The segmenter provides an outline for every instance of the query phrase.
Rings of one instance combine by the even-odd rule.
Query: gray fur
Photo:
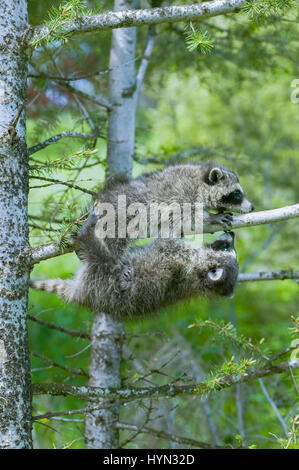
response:
[[[31,286],[37,289],[55,292],[67,302],[74,302],[89,307],[94,311],[99,310],[121,318],[140,316],[150,314],[162,308],[188,298],[203,296],[229,296],[233,294],[238,274],[238,264],[233,244],[233,233],[226,233],[212,244],[205,245],[199,250],[186,245],[183,241],[157,239],[152,243],[143,248],[137,248],[126,251],[117,263],[102,262],[93,254],[90,258],[89,251],[85,252],[86,258],[84,263],[77,273],[74,280],[61,281],[61,279],[44,281],[32,281]],[[213,280],[215,273],[222,272],[221,279]]]
[[[127,206],[133,203],[142,203],[146,205],[153,203],[161,203],[170,204],[174,202],[179,204],[188,203],[192,205],[199,202],[204,206],[203,223],[220,223],[224,230],[228,230],[232,219],[232,215],[223,211],[243,213],[253,211],[253,205],[248,201],[240,184],[237,174],[233,171],[220,165],[208,162],[200,165],[179,165],[168,167],[160,171],[156,171],[139,177],[130,181],[126,181],[110,185],[98,194],[94,205],[86,222],[79,235],[79,241],[85,239],[90,226],[95,225],[98,219],[97,208],[99,203],[110,203],[117,210],[118,196],[125,195]],[[96,246],[92,245],[88,249],[100,251],[103,258],[114,256],[118,257],[131,242],[128,238],[108,238],[96,241]],[[242,193],[243,198],[240,204],[230,204],[222,199],[237,189]],[[210,213],[209,210],[219,211],[218,214]],[[88,250],[86,239],[83,244]],[[77,254],[81,259],[81,253],[78,249]],[[94,236],[90,241],[94,242]]]
[[[101,239],[96,236],[95,229],[98,220],[97,207],[98,203],[110,203],[116,210],[119,195],[126,195],[127,206],[138,201],[146,205],[150,203],[202,203],[204,207],[204,223],[220,222],[225,230],[230,226],[231,214],[210,214],[208,210],[243,212],[253,211],[253,206],[246,198],[236,173],[219,165],[207,163],[202,165],[180,165],[171,167],[128,181],[111,184],[98,194],[93,209],[76,239],[77,253],[83,264],[73,280],[32,281],[31,285],[38,289],[55,292],[68,302],[73,302],[123,318],[146,315],[166,306],[188,298],[200,296],[229,296],[233,294],[238,274],[238,265],[233,243],[233,234],[226,234],[212,244],[203,246],[200,250],[187,246],[184,242],[172,239],[164,240],[159,239],[143,248],[130,247],[130,240],[126,238]],[[238,204],[232,200],[231,195],[235,190],[242,194]],[[227,246],[225,249],[223,237]]]

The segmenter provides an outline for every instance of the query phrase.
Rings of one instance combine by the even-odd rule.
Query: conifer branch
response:
[[[83,188],[72,183],[67,182],[60,180],[49,178],[41,176],[30,176],[30,179],[36,179],[50,182],[54,184],[59,184],[69,187],[67,188],[75,189],[90,195],[93,196],[97,195],[96,194],[96,192]]]
[[[62,39],[73,35],[90,32],[95,32],[109,30],[116,28],[138,26],[159,24],[168,22],[188,21],[197,20],[201,18],[211,17],[233,12],[237,12],[247,4],[247,0],[215,0],[206,2],[189,5],[163,7],[157,8],[135,10],[113,11],[106,13],[70,18],[62,24],[61,33]],[[52,32],[49,26],[32,27],[29,33],[29,38],[30,44],[34,46],[39,43],[44,39],[49,40]],[[251,4],[258,3],[260,0],[252,0]],[[57,39],[57,35],[53,36]]]
[[[299,368],[299,360],[295,361],[287,361],[276,365],[268,364],[257,369],[249,370],[245,373],[223,375],[217,383],[217,387],[209,389],[211,380],[201,382],[198,384],[181,384],[183,385],[168,384],[160,386],[146,387],[129,387],[121,389],[104,388],[87,386],[75,386],[62,383],[37,383],[32,385],[32,394],[37,395],[48,394],[52,396],[77,396],[83,399],[96,398],[107,398],[115,400],[126,400],[142,399],[150,397],[154,398],[165,397],[172,397],[184,394],[190,395],[203,396],[212,391],[219,391],[240,383],[248,382],[271,375],[284,373]]]
[[[50,145],[57,143],[60,140],[66,138],[92,139],[95,139],[101,135],[97,133],[89,134],[77,132],[71,132],[65,131],[53,136],[46,140],[37,144],[36,145],[29,148],[28,149],[28,154],[29,156],[45,148]]]

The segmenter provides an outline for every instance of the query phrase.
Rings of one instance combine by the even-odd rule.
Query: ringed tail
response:
[[[72,290],[71,288],[73,283],[73,280],[64,280],[57,278],[58,279],[40,280],[30,280],[29,286],[37,290],[45,291],[58,294],[59,296],[68,301],[70,300],[70,294]]]

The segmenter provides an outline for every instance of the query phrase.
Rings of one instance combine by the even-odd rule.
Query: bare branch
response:
[[[56,143],[60,140],[64,138],[74,138],[87,139],[91,139],[91,140],[96,138],[100,135],[96,133],[90,134],[88,134],[76,132],[69,132],[65,131],[61,133],[53,136],[46,140],[36,145],[29,148],[28,149],[28,155],[31,155],[43,149],[52,144]]]
[[[62,327],[53,323],[43,320],[31,315],[28,315],[28,319],[35,322],[39,323],[41,325],[49,328],[54,329],[67,334],[73,337],[76,337],[86,339],[91,339],[91,335],[89,333],[81,332],[83,331],[74,330]]]
[[[193,149],[183,150],[169,157],[170,158],[165,158],[157,156],[153,156],[145,158],[141,158],[134,154],[134,160],[138,163],[144,165],[151,164],[149,163],[169,166],[177,164],[183,161],[187,158],[194,156],[203,155],[206,157],[216,157],[223,158],[228,160],[235,161],[236,159],[234,156],[225,154],[226,153],[221,153],[221,149],[217,148],[209,147],[205,148],[204,147],[198,148]]]
[[[77,368],[70,368],[63,366],[65,365],[60,364],[49,358],[45,356],[38,353],[31,352],[31,355],[40,359],[54,367],[60,368],[61,369],[65,371],[69,374],[74,375],[78,375],[88,377],[88,375],[84,370]]]
[[[37,383],[32,385],[32,390],[34,395],[47,394],[54,396],[78,396],[83,399],[97,398],[117,399],[126,401],[128,400],[141,399],[149,397],[157,398],[162,397],[173,397],[179,395],[186,394],[200,396],[205,396],[207,393],[207,387],[204,381],[198,384],[190,384],[178,385],[170,384],[154,387],[126,388],[122,389],[93,387],[89,386],[74,386],[63,383]],[[221,381],[219,380],[217,386],[217,391],[228,388],[239,383],[250,382],[257,379],[278,373],[278,374],[290,371],[299,368],[299,360],[289,361],[274,365],[268,364],[258,369],[248,370],[246,374],[228,375],[222,377]]]
[[[259,382],[260,386],[264,395],[271,406],[278,419],[282,426],[286,437],[287,439],[289,436],[288,429],[286,424],[282,417],[280,412],[274,400],[272,399],[267,390],[262,379],[260,377]]]
[[[70,85],[69,83],[65,82],[61,83],[57,80],[55,80],[56,83],[65,88],[70,92],[96,104],[101,107],[103,107],[108,110],[110,111],[112,109],[112,105],[102,96],[100,98],[98,97],[92,96],[87,93],[80,90]]]
[[[136,80],[136,84],[135,99],[138,100],[138,96],[139,96],[143,81],[145,76],[149,61],[153,51],[155,39],[155,26],[150,26],[148,31],[148,35],[147,42],[144,54],[137,73]]]
[[[233,217],[233,221],[231,225],[230,229],[234,229],[272,223],[299,217],[299,204],[292,205],[276,209],[263,211],[247,214],[237,215]],[[208,225],[204,227],[204,233],[212,233],[223,230],[220,225],[210,226]]]
[[[195,440],[181,436],[178,436],[172,433],[166,433],[165,431],[159,430],[154,429],[147,426],[145,426],[140,429],[139,430],[138,426],[126,423],[117,423],[117,428],[119,429],[132,430],[139,434],[142,433],[147,433],[160,438],[180,444],[198,448],[213,449],[218,448],[227,448],[223,447],[217,445]]]
[[[116,28],[158,24],[170,22],[186,21],[215,16],[238,11],[246,4],[246,0],[215,0],[207,2],[181,6],[175,6],[147,9],[118,11],[95,15],[82,17],[70,21],[64,28],[64,35],[74,35],[89,32],[110,30]],[[29,40],[33,43],[40,38],[49,36],[51,30],[46,26],[31,27]],[[252,0],[256,2],[259,0]]]
[[[278,270],[274,271],[259,272],[251,273],[240,273],[238,277],[238,282],[261,281],[277,280],[294,279],[294,280],[299,279],[299,270]]]

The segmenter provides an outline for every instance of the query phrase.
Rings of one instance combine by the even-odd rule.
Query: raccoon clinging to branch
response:
[[[81,249],[85,256],[84,263],[77,273],[74,280],[67,280],[55,279],[43,281],[32,281],[31,286],[37,289],[56,293],[65,300],[89,307],[94,311],[102,311],[121,318],[140,316],[150,314],[162,308],[188,298],[200,296],[233,296],[238,274],[238,264],[234,246],[234,233],[226,232],[213,243],[204,245],[199,250],[187,245],[183,241],[157,239],[153,243],[141,248],[135,248],[124,252],[123,256],[113,264],[107,260],[102,259],[98,251],[86,250],[82,242]],[[90,236],[93,236],[93,231],[90,227]]]
[[[55,292],[67,301],[74,302],[121,317],[144,315],[152,313],[160,308],[191,297],[203,295],[211,296],[220,295],[229,296],[233,294],[238,272],[238,265],[233,241],[234,237],[231,232],[225,234],[213,243],[197,249],[185,245],[183,241],[158,239],[144,248],[128,247],[131,241],[126,232],[120,236],[102,239],[98,236],[97,225],[102,221],[99,209],[101,204],[108,204],[122,217],[118,207],[119,197],[126,196],[126,205],[141,203],[146,206],[156,203],[164,203],[169,205],[174,202],[180,205],[188,203],[192,206],[199,202],[203,207],[203,224],[220,223],[225,230],[229,227],[232,215],[222,211],[247,212],[253,210],[253,206],[246,198],[235,172],[217,165],[209,164],[200,165],[178,165],[140,177],[134,180],[106,187],[98,196],[88,218],[76,239],[78,256],[83,261],[83,265],[78,271],[74,280],[62,280],[34,281],[30,284],[37,289]],[[207,211],[216,210],[217,214]]]
[[[230,212],[245,213],[252,211],[254,207],[246,197],[235,172],[227,168],[209,162],[201,165],[180,165],[172,166],[160,171],[156,171],[139,177],[128,182],[110,185],[98,194],[94,205],[86,222],[79,235],[79,239],[84,239],[85,233],[89,227],[90,223],[94,224],[94,216],[100,221],[102,215],[99,212],[99,208],[108,203],[114,208],[117,216],[119,215],[119,198],[125,196],[125,208],[122,208],[121,216],[116,219],[116,227],[120,225],[120,220],[126,208],[139,202],[145,206],[156,204],[164,204],[168,205],[175,203],[182,207],[186,203],[193,207],[199,202],[203,208],[203,225],[220,224],[224,230],[229,230],[232,219]],[[116,229],[115,237],[109,237],[99,243],[97,249],[102,251],[103,256],[109,255],[118,256],[131,243],[127,233],[118,234]],[[76,252],[81,258],[81,249]],[[210,210],[219,212],[211,214]],[[127,224],[130,218],[126,216]],[[91,251],[95,248],[90,246]]]

